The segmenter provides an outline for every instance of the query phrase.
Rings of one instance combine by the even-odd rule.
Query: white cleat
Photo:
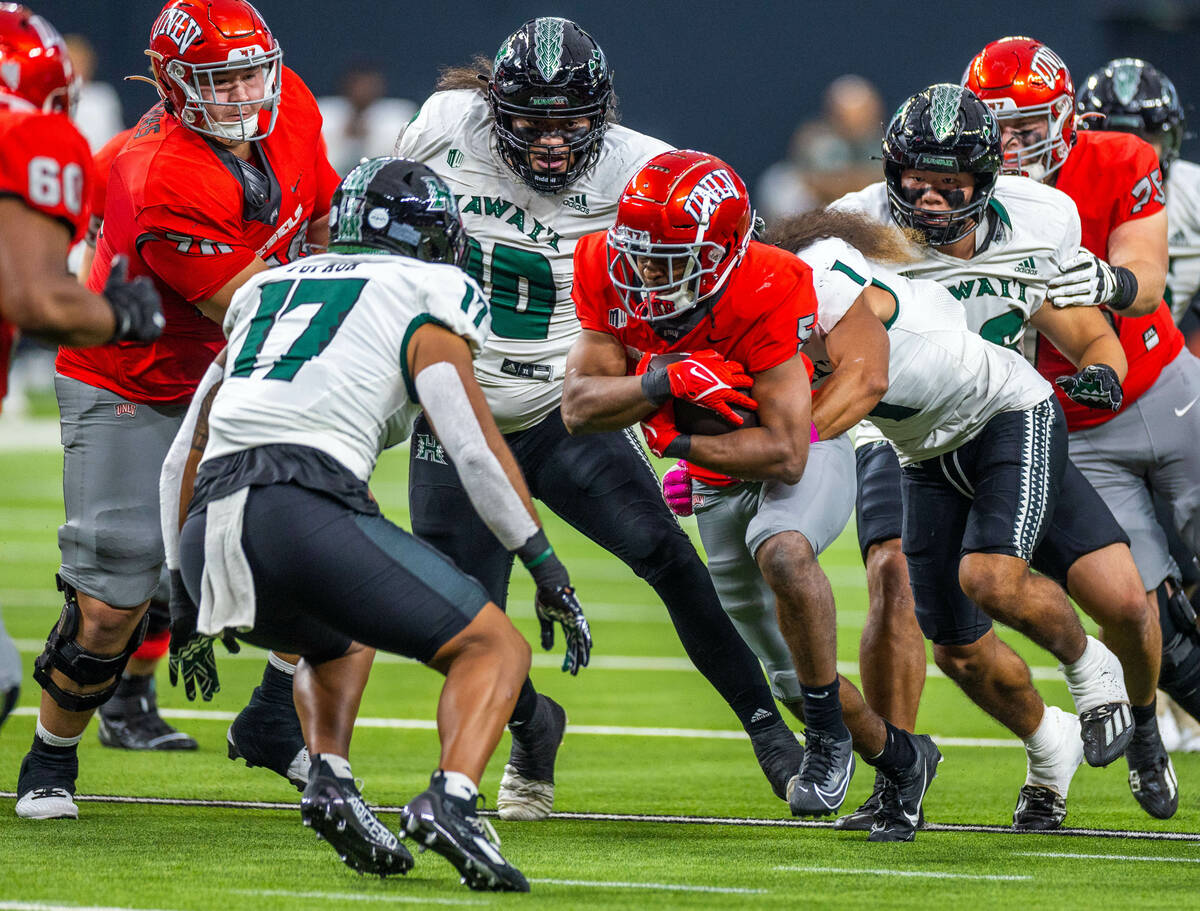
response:
[[[550,816],[553,806],[555,786],[553,782],[529,780],[519,775],[512,764],[506,764],[497,795],[497,814],[500,819],[510,821],[538,821],[546,819]]]
[[[1065,673],[1068,689],[1074,701],[1079,717],[1086,761],[1094,767],[1104,767],[1123,755],[1134,732],[1134,725],[1121,665],[1118,658],[1098,640],[1088,636],[1085,654],[1071,666],[1061,668]]]
[[[77,819],[79,814],[77,806],[70,792],[62,788],[44,787],[31,790],[20,797],[16,804],[15,811],[18,817],[28,819]]]

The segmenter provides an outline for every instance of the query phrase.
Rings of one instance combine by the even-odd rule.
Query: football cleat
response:
[[[1133,719],[1119,659],[1098,640],[1088,636],[1088,650],[1096,649],[1098,653],[1088,664],[1088,668],[1075,668],[1066,672],[1066,682],[1079,716],[1085,759],[1093,767],[1105,767],[1125,752],[1134,731]]]
[[[159,713],[154,688],[146,695],[127,698],[113,697],[97,710],[99,741],[107,747],[139,751],[158,751],[197,750],[199,745],[192,737],[176,729],[164,720]]]
[[[780,718],[775,724],[752,735],[751,742],[757,760],[776,796],[782,800],[788,800],[789,781],[797,777],[796,771],[802,763],[805,750],[799,743],[795,735]]]
[[[855,759],[849,734],[841,738],[814,729],[806,729],[804,757],[797,777],[789,782],[787,798],[793,816],[825,816],[836,812],[844,800],[855,766]]]
[[[320,761],[312,769],[301,800],[301,815],[303,824],[312,829],[336,851],[346,865],[357,872],[384,877],[408,872],[414,864],[413,857],[363,800],[353,779],[336,776],[327,763]]]
[[[886,779],[880,798],[880,808],[874,818],[868,837],[870,842],[911,842],[923,819],[923,799],[937,773],[938,766],[944,758],[929,735],[915,735],[903,732],[911,741],[916,755],[912,764],[892,781]]]
[[[248,768],[261,767],[267,768],[286,778],[297,790],[304,791],[310,770],[310,760],[291,695],[290,677],[286,685],[274,677],[287,677],[269,665],[264,673],[263,683],[256,687],[249,702],[241,711],[227,730],[227,754],[230,760],[244,759]]]
[[[1129,784],[1131,792],[1142,808],[1151,816],[1158,819],[1170,819],[1178,809],[1178,784],[1172,762],[1159,737],[1142,738],[1136,734],[1125,753],[1129,768]]]
[[[480,794],[467,801],[443,793],[442,774],[439,770],[432,775],[430,788],[413,798],[401,811],[402,826],[405,833],[416,841],[422,850],[428,848],[447,859],[459,872],[464,883],[472,890],[529,892],[529,884],[520,871],[510,865],[499,852],[500,842],[490,824],[478,816],[477,810]]]
[[[1019,831],[1045,831],[1057,829],[1066,817],[1066,801],[1071,780],[1084,759],[1084,750],[1078,717],[1053,706],[1046,706],[1044,710],[1048,721],[1057,732],[1057,743],[1047,759],[1035,763],[1027,754],[1027,779],[1020,791],[1013,817],[1014,828]]]
[[[538,705],[531,720],[513,731],[509,762],[505,765],[497,796],[497,812],[500,819],[511,821],[533,821],[547,819],[552,812],[554,797],[554,769],[557,753],[562,742],[567,722],[565,710],[556,702],[543,694],[538,694]]]
[[[74,751],[63,757],[49,755],[32,749],[24,758],[20,768],[17,786],[18,799],[15,808],[16,816],[27,819],[78,819],[78,808],[74,800],[75,783],[78,773],[78,758]]]
[[[887,783],[886,777],[877,768],[875,775],[873,790],[867,799],[855,811],[837,818],[834,823],[834,829],[848,831],[869,831],[873,824],[875,815],[880,809],[883,791]]]

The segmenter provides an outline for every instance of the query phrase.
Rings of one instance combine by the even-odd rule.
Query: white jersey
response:
[[[523,183],[502,160],[493,140],[491,112],[482,93],[470,89],[434,93],[398,139],[395,154],[423,162],[444,179],[454,193],[472,246],[469,269],[490,297],[493,331],[475,373],[502,432],[512,432],[536,425],[560,404],[567,352],[581,331],[571,297],[574,245],[583,235],[609,228],[615,220],[617,201],[627,182],[646,160],[671,148],[660,141],[619,126],[608,127],[597,164],[568,188],[557,194],[540,193]]]
[[[889,389],[870,414],[875,426],[861,424],[857,445],[867,442],[863,428],[891,441],[902,465],[936,456],[957,449],[978,434],[995,414],[1032,407],[1054,394],[1051,385],[1018,353],[986,341],[969,328],[963,307],[938,283],[927,280],[911,280],[868,261],[855,249],[838,238],[817,241],[796,254],[813,269],[819,308],[818,330],[802,349],[814,363],[815,375],[826,376],[831,370],[823,340],[869,283],[891,294],[897,310],[886,326],[889,340]]]
[[[935,280],[964,305],[968,326],[990,342],[1018,349],[1028,320],[1044,304],[1048,279],[1059,275],[1059,264],[1077,255],[1081,241],[1081,223],[1074,202],[1063,192],[1024,177],[1000,176],[988,207],[989,217],[977,228],[976,253],[968,260],[951,257],[930,246],[918,246],[918,261],[904,264],[899,270],[905,277]],[[885,182],[880,182],[836,200],[832,207],[862,212],[884,224],[893,224]]]
[[[420,408],[408,369],[407,348],[413,331],[432,321],[467,340],[474,357],[482,350],[489,329],[488,306],[479,286],[457,267],[393,255],[345,255],[329,253],[304,259],[257,274],[237,291],[222,324],[229,343],[224,379],[209,417],[210,438],[202,461],[267,444],[293,444],[319,449],[337,460],[366,483],[383,448],[406,439]]]
[[[1166,298],[1176,323],[1182,318],[1190,302],[1200,288],[1200,165],[1188,161],[1178,160],[1171,164],[1166,185],[1169,263]]]

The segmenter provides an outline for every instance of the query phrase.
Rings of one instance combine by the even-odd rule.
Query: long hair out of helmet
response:
[[[330,251],[341,253],[375,252],[402,255],[429,262],[463,265],[467,256],[468,242],[453,195],[444,182],[427,166],[408,159],[381,157],[363,162],[345,177],[333,195],[329,212]]]
[[[754,215],[744,183],[728,164],[708,154],[690,150],[672,150],[651,158],[632,178],[620,196],[615,224],[607,233],[608,267],[610,279],[626,312],[634,318],[650,322],[672,320],[704,302],[714,302],[746,252],[753,233]],[[652,283],[647,280],[646,271],[662,276]]]
[[[153,24],[147,54],[151,59],[152,80],[169,111],[195,132],[223,141],[236,143],[263,139],[274,130],[282,88],[282,50],[256,9],[247,0],[169,0]],[[260,96],[239,101],[216,101],[219,76],[243,74],[250,70],[261,70],[263,89]],[[213,107],[236,109],[237,117],[227,120],[215,118]]]
[[[0,102],[11,108],[40,110],[44,112],[73,114],[78,97],[79,81],[63,39],[53,25],[24,6],[16,3],[0,3]]]
[[[612,77],[605,55],[594,39],[571,20],[553,17],[532,18],[502,43],[495,57],[487,91],[497,145],[503,160],[524,182],[539,192],[560,192],[585,173],[598,159],[607,125],[607,116],[612,94]],[[586,118],[590,122],[586,128],[558,133],[554,156],[567,162],[561,171],[534,167],[534,146],[541,146],[541,133],[534,135],[515,126],[513,118],[562,122]],[[544,150],[537,157],[546,158]]]
[[[1172,162],[1178,158],[1184,137],[1186,116],[1177,91],[1172,81],[1151,64],[1136,58],[1113,59],[1087,77],[1076,97],[1076,112],[1081,128],[1089,130],[1106,130],[1132,133],[1160,146],[1160,166],[1165,177]]]
[[[935,84],[912,96],[901,105],[888,127],[882,143],[885,179],[892,217],[899,226],[920,231],[929,245],[941,246],[953,243],[965,236],[978,225],[993,193],[1001,164],[1000,131],[994,114],[970,91],[954,84]],[[920,208],[901,183],[905,170],[971,174],[975,181],[970,200],[963,205],[944,210]]]

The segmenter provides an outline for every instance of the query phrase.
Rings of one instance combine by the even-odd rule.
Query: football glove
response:
[[[161,301],[158,291],[147,276],[140,276],[127,282],[128,258],[124,256],[115,256],[112,261],[110,274],[104,289],[104,295],[114,314],[115,330],[110,342],[152,342],[160,336],[165,326],[165,318],[161,309]]]
[[[198,608],[186,590],[180,570],[170,570],[170,610],[169,679],[172,686],[176,686],[182,677],[187,700],[194,701],[198,690],[204,701],[210,701],[220,688],[213,646],[216,637],[204,635],[197,632]],[[227,631],[220,637],[227,651],[233,654],[240,651],[240,646],[231,632]]]
[[[535,610],[539,621],[541,646],[545,651],[554,647],[554,623],[562,626],[567,648],[561,670],[574,675],[589,663],[592,644],[589,624],[569,580],[568,572],[551,547],[543,530],[539,530],[516,551],[536,583]]]
[[[1058,377],[1055,382],[1071,400],[1090,408],[1104,410],[1119,411],[1123,401],[1123,388],[1113,368],[1105,364],[1090,364],[1075,374]]]
[[[687,461],[681,460],[665,473],[662,479],[662,492],[664,500],[672,513],[678,516],[691,516],[693,512],[692,489],[692,480]]]
[[[1055,307],[1105,305],[1115,310],[1125,309],[1132,304],[1137,294],[1137,279],[1129,269],[1122,267],[1114,267],[1085,249],[1081,249],[1078,254],[1060,265],[1059,269],[1061,274],[1048,281],[1047,297]]]
[[[752,388],[753,382],[740,364],[726,359],[715,351],[705,350],[691,354],[685,359],[650,372],[648,363],[655,356],[647,353],[638,365],[638,373],[644,375],[643,387],[651,403],[662,404],[668,395],[688,400],[714,411],[736,426],[741,426],[745,420],[730,409],[730,403],[755,411],[758,406],[754,400],[739,390]]]
[[[682,458],[687,456],[691,445],[691,436],[680,432],[674,424],[674,410],[672,402],[668,402],[643,421],[641,425],[648,447],[658,457]]]

